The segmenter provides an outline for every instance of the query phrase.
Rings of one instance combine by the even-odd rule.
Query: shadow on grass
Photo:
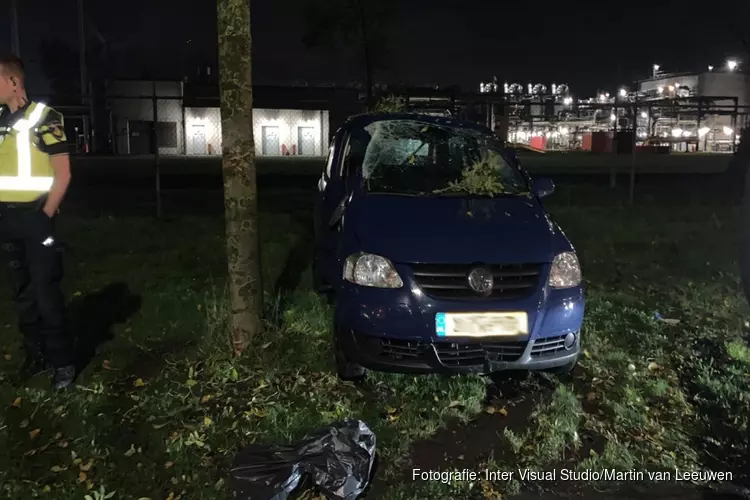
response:
[[[311,266],[313,258],[313,236],[312,220],[300,224],[302,229],[293,247],[290,249],[281,271],[274,284],[274,292],[277,296],[281,297],[280,310],[285,311],[289,297],[300,285],[305,271]]]
[[[95,355],[99,346],[113,338],[113,333],[112,329],[115,324],[122,323],[139,310],[141,305],[141,297],[130,292],[127,284],[120,282],[108,285],[96,292],[76,298],[69,304],[68,311],[72,329],[76,336],[76,362],[79,373],[88,365]]]

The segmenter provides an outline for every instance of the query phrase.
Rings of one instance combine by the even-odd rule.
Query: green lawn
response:
[[[420,377],[374,374],[363,388],[339,381],[330,369],[330,308],[310,290],[310,204],[297,193],[282,192],[262,198],[263,277],[267,294],[267,331],[240,360],[230,357],[225,326],[223,229],[221,217],[173,217],[158,222],[148,218],[68,217],[61,220],[61,233],[69,243],[66,285],[80,332],[99,349],[73,389],[57,394],[50,392],[44,375],[21,388],[11,382],[20,359],[13,314],[7,302],[0,302],[3,353],[0,359],[0,497],[13,498],[95,499],[113,492],[116,499],[229,499],[226,471],[238,449],[250,442],[287,443],[343,417],[361,418],[376,431],[381,457],[371,498],[494,498],[536,485],[517,481],[492,484],[411,482],[411,467],[427,468],[411,445],[436,434],[448,423],[459,432],[444,448],[454,450],[464,428],[455,419],[468,423],[479,418],[487,428],[486,446],[459,457],[448,453],[442,466],[502,469],[567,467],[640,469],[693,468],[739,471],[744,450],[750,385],[747,375],[750,353],[741,339],[748,310],[737,283],[736,256],[737,213],[733,209],[706,206],[637,208],[552,206],[552,212],[579,250],[587,285],[588,308],[584,336],[585,355],[574,377],[559,380],[538,374],[515,382],[517,396],[497,396],[486,404],[489,380],[479,377]],[[664,317],[681,320],[677,326],[655,320],[657,310]],[[300,200],[288,214],[291,197]]]

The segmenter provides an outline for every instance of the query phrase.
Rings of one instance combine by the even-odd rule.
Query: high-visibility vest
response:
[[[49,191],[53,182],[53,172],[49,155],[38,148],[38,141],[42,140],[37,135],[37,127],[43,121],[50,109],[42,103],[33,103],[26,111],[24,117],[10,124],[0,144],[0,202],[24,202],[33,201]]]

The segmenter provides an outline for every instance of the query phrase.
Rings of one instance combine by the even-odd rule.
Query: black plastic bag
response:
[[[354,500],[364,491],[369,482],[375,458],[375,435],[363,421],[348,419],[325,428],[308,438],[288,446],[272,446],[250,445],[239,453],[230,472],[232,486],[239,500],[286,500],[307,475],[328,499]]]

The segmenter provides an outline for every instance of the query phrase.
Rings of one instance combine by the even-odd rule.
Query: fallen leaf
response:
[[[463,404],[461,401],[455,400],[457,401],[452,401],[449,406],[449,408],[454,408],[459,406],[463,406]]]
[[[193,379],[189,379],[185,382],[185,386],[190,387],[192,387],[196,385],[197,383],[197,381]]]
[[[6,354],[5,353],[4,358],[7,361],[11,361],[12,359],[12,355],[10,354]]]
[[[224,483],[224,479],[220,478],[215,484],[214,486],[217,491],[219,491],[222,487]]]
[[[208,417],[204,417],[203,424],[204,426],[208,427],[212,425],[213,423],[212,419]]]
[[[583,353],[586,358],[589,359],[591,358],[591,356],[588,350],[584,350],[584,352]]]
[[[58,465],[53,465],[50,470],[53,472],[61,472],[67,470],[67,467],[62,467]]]
[[[165,423],[163,424],[153,424],[153,428],[157,430],[162,428],[166,426],[167,424]]]
[[[86,484],[86,489],[88,490],[90,490],[94,487],[94,483],[90,481],[89,480]]]
[[[102,363],[102,368],[106,370],[113,370],[109,360],[104,360]]]
[[[29,432],[29,436],[32,440],[36,439],[39,435],[41,431],[41,429],[37,428],[38,429],[33,429],[33,430]]]
[[[58,443],[58,446],[62,448],[67,448],[68,444],[68,442],[66,441],[62,441]]]
[[[75,297],[78,297],[82,295],[83,294],[79,291],[75,291],[72,295]]]
[[[80,458],[75,458],[72,463],[77,466],[81,464],[82,463],[82,459]]]
[[[499,413],[504,416],[507,416],[508,414],[508,412],[504,407],[500,409],[499,408],[498,413]]]
[[[30,422],[26,419],[24,419],[20,424],[19,426],[22,428],[24,428],[28,427],[29,423]]]
[[[12,406],[13,407],[18,408],[21,406],[22,398],[18,397],[13,401]]]
[[[164,465],[165,468],[167,469],[171,468],[174,464],[174,463],[170,461],[171,462],[166,462]]]
[[[141,497],[137,500],[151,500],[151,498],[149,497]]]
[[[389,415],[391,414],[395,414],[398,410],[396,408],[390,407],[388,407],[387,406],[386,411]]]
[[[130,445],[132,446],[126,451],[124,455],[127,457],[130,457],[136,453],[136,449],[135,449],[134,445]]]
[[[485,412],[489,414],[494,414],[496,411],[495,407],[491,406],[489,406],[485,408]]]
[[[658,364],[654,362],[650,362],[648,365],[648,370],[650,371],[654,371],[660,368]]]
[[[201,403],[205,403],[211,400],[212,398],[213,397],[209,394],[205,394],[201,399]]]
[[[133,382],[133,386],[136,387],[143,387],[145,384],[143,380],[144,379],[138,378]]]
[[[81,471],[78,476],[78,482],[81,483],[85,482],[87,479],[87,475],[85,472]]]
[[[85,464],[80,465],[80,470],[86,472],[90,470],[93,465],[93,460],[91,459]]]
[[[586,397],[588,401],[592,401],[596,399],[597,398],[597,394],[593,392],[589,392]]]
[[[58,432],[54,437],[53,439],[56,440],[56,441],[61,439],[63,435],[62,433]]]

